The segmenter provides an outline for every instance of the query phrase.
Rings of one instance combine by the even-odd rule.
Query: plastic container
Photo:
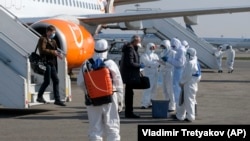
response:
[[[167,118],[168,116],[168,109],[169,101],[165,100],[152,100],[152,117],[155,118]]]

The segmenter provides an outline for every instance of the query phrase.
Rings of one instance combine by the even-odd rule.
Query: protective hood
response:
[[[171,46],[173,50],[179,50],[177,49],[181,48],[182,45],[179,39],[175,38],[172,38],[171,41]]]
[[[160,46],[165,48],[167,52],[168,51],[171,49],[171,45],[169,40],[163,40],[160,45]]]
[[[146,46],[146,53],[149,54],[153,53],[155,50],[155,44],[153,43],[148,43]],[[152,47],[154,47],[154,50],[149,49]]]
[[[196,50],[193,48],[188,48],[186,53],[186,57],[188,60],[192,60],[196,58]]]
[[[232,50],[232,46],[230,45],[229,45],[225,48],[231,50]]]
[[[189,44],[188,43],[185,39],[184,41],[183,39],[182,44],[186,49],[189,48]]]
[[[108,50],[108,44],[107,40],[103,39],[101,39],[97,41],[95,45],[95,53],[94,58],[99,58],[106,59],[107,58]]]

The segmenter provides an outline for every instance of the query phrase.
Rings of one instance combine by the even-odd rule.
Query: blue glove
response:
[[[165,56],[160,58],[165,62],[167,62],[168,58],[168,57]]]
[[[145,66],[142,62],[140,65],[140,68],[144,68]]]

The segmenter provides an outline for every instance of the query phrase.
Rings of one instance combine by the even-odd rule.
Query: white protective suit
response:
[[[228,73],[232,73],[233,72],[233,68],[235,57],[235,51],[230,44],[228,47],[227,45],[227,61],[226,59],[227,63]]]
[[[185,50],[186,52],[189,47],[189,43],[185,40],[184,41],[183,39],[182,44],[185,48]]]
[[[174,68],[173,65],[172,65],[167,62],[165,62],[161,61],[161,65],[160,70],[162,77],[163,81],[162,83],[163,95],[165,99],[169,101],[169,108],[167,109],[171,110],[169,111],[176,110],[176,105],[174,97],[173,84],[173,72]],[[163,40],[161,43],[162,52],[160,53],[160,57],[169,56],[167,57],[174,58],[175,53],[175,51],[171,49],[170,41],[168,40]]]
[[[196,50],[193,48],[189,48],[187,51],[186,60],[187,58],[180,83],[184,90],[184,95],[180,97],[182,98],[183,96],[183,103],[177,107],[176,115],[177,119],[182,120],[188,119],[186,120],[191,121],[195,120],[195,110],[196,98],[196,94],[198,90],[198,82],[200,81],[201,77],[201,72],[199,64],[197,60],[196,54]]]
[[[171,40],[171,46],[176,52],[174,58],[168,58],[167,61],[168,62],[174,66],[173,77],[173,87],[174,91],[175,101],[177,104],[177,106],[179,102],[179,98],[181,90],[179,84],[183,70],[186,59],[185,56],[185,47],[183,46],[182,45],[179,39],[175,38],[174,38],[172,39]]]
[[[160,65],[158,61],[159,61],[159,58],[157,54],[155,52],[154,54],[155,48],[155,44],[153,43],[148,43],[146,46],[145,52],[141,55],[140,60],[145,66],[144,70],[143,71],[145,76],[149,77],[150,83],[150,88],[144,90],[141,102],[141,106],[147,108],[150,106],[151,106],[151,99],[155,99],[155,97],[157,93],[157,89],[158,73],[159,65]]]
[[[214,54],[216,59],[216,61],[218,68],[218,72],[220,73],[224,72],[222,70],[222,59],[223,57],[222,46],[219,46],[215,52]]]
[[[110,71],[112,79],[113,85],[113,90],[115,91],[112,97],[112,103],[105,104],[98,106],[88,105],[86,104],[88,116],[89,124],[89,128],[88,135],[89,141],[102,141],[103,139],[103,134],[107,133],[106,134],[105,136],[107,141],[120,141],[120,118],[118,112],[118,111],[122,109],[123,95],[123,84],[120,72],[118,67],[116,63],[112,60],[106,60],[108,61],[104,61],[105,65],[107,66]],[[102,39],[96,42],[95,49],[95,53],[93,57],[94,60],[98,59],[96,58],[100,58],[103,60],[107,58],[108,44],[106,40]],[[84,81],[82,72],[86,69],[86,63],[83,63],[83,65],[80,70],[77,79],[77,85],[80,86],[85,93],[86,95],[86,90],[85,83]]]

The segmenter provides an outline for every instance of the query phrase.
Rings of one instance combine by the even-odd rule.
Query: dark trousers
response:
[[[50,79],[52,79],[53,85],[53,89],[54,97],[55,101],[60,101],[59,88],[59,79],[57,75],[57,71],[55,65],[48,65],[50,64],[46,65],[46,70],[44,74],[44,81],[41,86],[38,93],[38,97],[42,97],[44,92],[49,85],[50,83]]]
[[[125,114],[132,114],[133,112],[133,98],[134,94],[132,86],[128,84],[126,84],[125,87]]]

